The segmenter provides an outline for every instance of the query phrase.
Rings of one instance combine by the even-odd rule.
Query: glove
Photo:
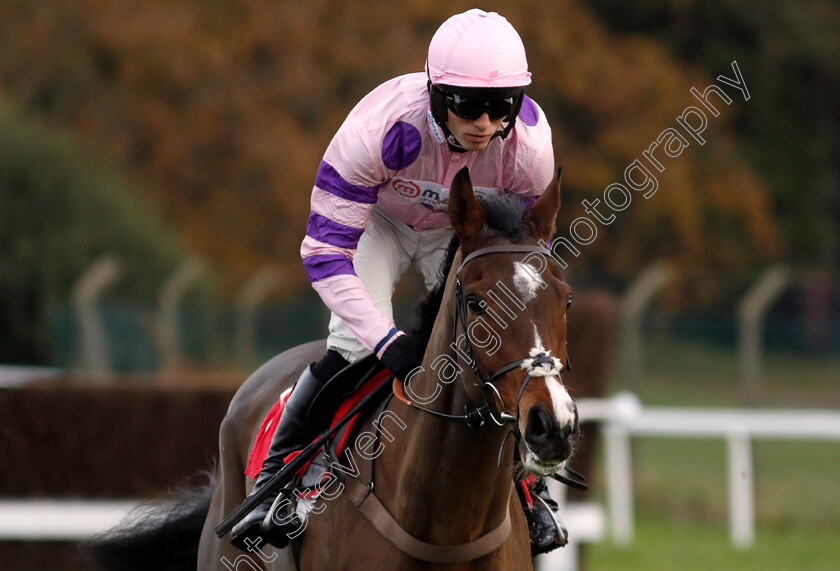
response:
[[[411,371],[420,365],[422,358],[417,341],[413,336],[405,334],[398,337],[385,349],[380,359],[383,364],[399,379],[404,381]]]

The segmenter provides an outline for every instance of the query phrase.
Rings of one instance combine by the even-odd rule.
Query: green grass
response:
[[[840,543],[837,531],[833,533],[826,531],[813,532],[796,530],[780,531],[759,530],[754,547],[747,550],[740,550],[732,546],[726,526],[691,523],[674,523],[657,518],[637,517],[634,542],[630,547],[620,548],[606,542],[589,547],[586,556],[586,568],[590,571],[730,571],[832,571],[840,569]]]
[[[639,395],[645,404],[675,404],[689,406],[739,406],[743,404],[743,396],[739,382],[739,365],[736,352],[732,349],[707,344],[687,342],[653,342],[645,346],[644,365],[644,379],[633,386],[629,386],[622,377],[620,370],[615,372],[612,386],[614,390],[631,390]],[[840,408],[840,358],[828,358],[815,356],[766,353],[763,360],[761,386],[754,405],[791,408],[809,407]]]
[[[637,512],[654,515],[672,522],[696,522],[726,526],[728,514],[728,502],[726,444],[720,440],[645,438],[635,440],[633,448],[634,487]],[[759,528],[776,530],[803,529],[812,530],[833,529],[840,535],[840,442],[778,442],[761,440],[753,443],[756,520]]]
[[[819,570],[840,569],[840,442],[753,441],[755,480],[756,540],[754,547],[741,551],[732,546],[729,538],[726,442],[714,439],[658,438],[635,438],[632,445],[635,519],[635,540],[629,548],[619,548],[606,541],[591,548],[588,554],[589,571],[612,570]],[[693,343],[656,343],[647,347],[645,364],[647,373],[643,381],[631,387],[617,373],[610,390],[633,390],[646,405],[737,407],[743,403],[737,380],[738,364],[734,351]],[[840,360],[788,355],[768,355],[765,361],[762,391],[755,404],[765,407],[840,409]],[[589,498],[603,502],[602,471]]]

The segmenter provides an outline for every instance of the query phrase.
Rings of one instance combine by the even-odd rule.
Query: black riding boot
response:
[[[532,556],[547,553],[559,547],[565,546],[568,542],[568,533],[563,523],[557,515],[558,505],[550,496],[543,477],[537,477],[534,484],[528,486],[533,505],[532,509],[525,505],[525,513],[529,531]]]
[[[284,465],[284,459],[287,455],[308,445],[309,434],[305,428],[305,417],[309,404],[324,384],[312,373],[312,366],[307,366],[294,388],[284,407],[269,450],[251,493],[257,493]],[[253,551],[255,546],[259,547],[261,539],[281,548],[288,544],[286,533],[298,528],[294,521],[290,521],[288,530],[267,518],[276,495],[269,495],[264,501],[237,524],[231,532],[231,544],[244,551]]]

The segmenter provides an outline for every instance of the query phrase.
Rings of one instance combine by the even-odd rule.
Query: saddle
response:
[[[313,434],[317,434],[323,430],[333,418],[338,408],[355,394],[365,383],[378,374],[385,370],[384,365],[372,354],[349,365],[340,371],[327,382],[316,395],[310,405],[306,415],[306,429]]]
[[[306,428],[313,437],[313,441],[328,428],[336,424],[362,399],[388,376],[388,372],[382,364],[373,354],[344,368],[325,384],[312,401],[306,414]],[[282,393],[262,422],[251,450],[245,474],[254,477],[259,473],[271,443],[286,401],[291,393],[292,386]],[[329,440],[327,450],[317,449],[297,473],[298,485],[306,472],[317,477],[310,468],[313,460],[319,457],[323,451],[333,458],[338,457],[357,427],[357,423],[361,414],[368,411],[361,411]],[[287,463],[298,453],[296,452],[286,458]],[[382,403],[371,403],[371,410]]]

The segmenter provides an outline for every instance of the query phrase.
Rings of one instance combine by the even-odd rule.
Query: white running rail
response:
[[[132,509],[138,505],[139,501],[49,500],[0,500],[0,541],[80,541],[105,531],[117,524]]]
[[[629,544],[633,537],[633,505],[630,437],[722,438],[728,443],[729,514],[730,534],[732,542],[736,547],[746,548],[751,546],[755,537],[754,511],[753,467],[751,441],[755,439],[830,441],[840,442],[840,410],[744,409],[723,409],[643,406],[634,394],[620,393],[609,399],[581,399],[577,401],[581,420],[602,422],[605,440],[607,489],[612,538],[617,544]]]

